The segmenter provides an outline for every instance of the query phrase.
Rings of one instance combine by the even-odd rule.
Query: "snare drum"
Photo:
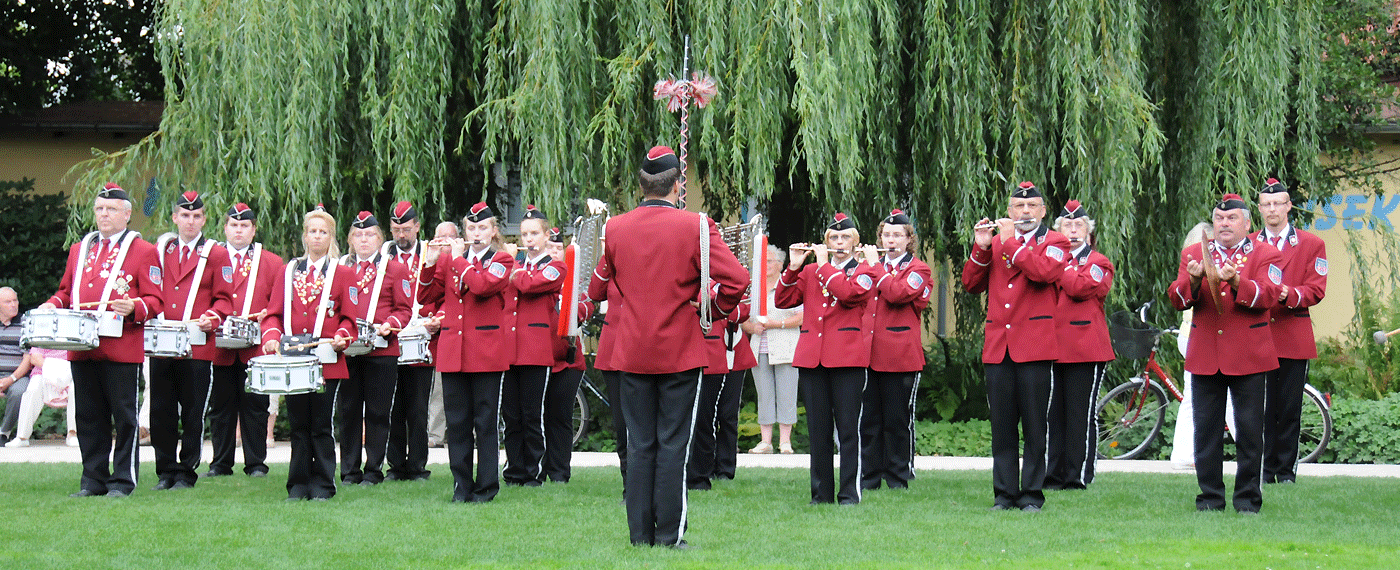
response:
[[[387,346],[387,339],[378,335],[373,325],[364,319],[356,319],[357,338],[349,344],[343,352],[346,356],[360,356],[368,353],[378,348],[383,348]]]
[[[247,391],[260,394],[298,394],[324,391],[324,382],[321,362],[316,356],[263,355],[250,359],[246,383]]]
[[[401,354],[397,362],[401,365],[423,363],[432,363],[432,357],[429,347],[430,336],[421,326],[401,332],[398,336]]]
[[[24,348],[35,347],[58,350],[81,351],[93,349],[99,346],[98,318],[94,312],[54,308],[56,309],[34,309],[26,312],[22,321],[20,346]]]
[[[239,349],[248,348],[256,345],[260,335],[259,325],[248,319],[236,316],[229,316],[223,323],[216,333],[215,344],[217,348],[232,349]]]
[[[190,357],[192,353],[192,341],[189,325],[181,321],[154,319],[146,322],[144,329],[144,343],[146,355],[153,357],[184,358]]]

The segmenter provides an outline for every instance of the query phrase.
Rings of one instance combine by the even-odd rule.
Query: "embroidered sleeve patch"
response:
[[[506,273],[506,269],[502,263],[492,262],[488,269],[488,273],[495,277],[499,278],[504,277]]]
[[[1096,264],[1090,264],[1090,275],[1092,279],[1096,282],[1102,282],[1104,275],[1104,271],[1101,267]]]
[[[1064,262],[1065,251],[1056,246],[1051,245],[1046,247],[1045,252],[1047,256],[1059,262]]]
[[[348,288],[348,292],[352,303],[358,305],[358,295],[359,291],[358,287],[352,286]]]
[[[1328,263],[1327,259],[1318,256],[1315,260],[1314,268],[1317,274],[1321,276],[1326,276],[1328,273]]]
[[[918,289],[923,286],[924,280],[920,274],[916,272],[912,272],[906,277],[906,282],[911,289]]]
[[[557,280],[561,275],[559,271],[555,267],[551,266],[546,266],[543,271],[542,274],[545,278],[551,281]]]
[[[410,280],[404,278],[401,282],[401,287],[403,292],[405,296],[412,296],[412,286]]]
[[[222,267],[222,277],[226,283],[233,283],[233,268],[228,266]]]
[[[1282,284],[1282,271],[1276,264],[1270,264],[1268,270],[1268,276],[1271,282],[1277,285]]]
[[[156,285],[162,285],[163,283],[162,273],[159,266],[150,266],[148,270],[148,274],[151,281]]]
[[[928,299],[930,295],[931,291],[931,288],[927,287],[925,287],[922,292],[922,298],[924,299]]]
[[[858,285],[864,289],[868,290],[873,287],[873,281],[870,276],[865,274],[857,275],[856,281]]]

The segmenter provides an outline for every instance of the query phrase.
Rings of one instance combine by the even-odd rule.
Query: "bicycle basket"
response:
[[[1133,359],[1142,359],[1150,356],[1156,340],[1162,331],[1143,322],[1134,314],[1128,311],[1119,311],[1110,315],[1108,325],[1113,348],[1118,358]]]

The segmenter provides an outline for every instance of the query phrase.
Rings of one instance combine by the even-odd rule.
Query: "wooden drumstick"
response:
[[[1200,243],[1200,247],[1203,258],[1202,262],[1204,266],[1205,273],[1205,277],[1210,289],[1210,296],[1217,311],[1217,315],[1223,315],[1224,309],[1220,299],[1220,279],[1218,267],[1216,266],[1213,258],[1208,249],[1209,242],[1213,240],[1213,236],[1211,232],[1207,232],[1207,234]]]
[[[1376,331],[1373,335],[1373,340],[1379,345],[1384,345],[1389,337],[1400,333],[1400,329],[1396,329],[1388,332]]]

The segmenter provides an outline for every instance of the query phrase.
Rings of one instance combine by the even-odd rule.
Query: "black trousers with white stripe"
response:
[[[701,374],[699,369],[665,374],[645,374],[621,372],[621,411],[625,415],[628,432],[628,466],[624,483],[624,493],[631,542],[635,545],[675,545],[682,539],[685,530],[687,509],[686,468],[694,426]]]
[[[1043,487],[1046,474],[1047,412],[1054,379],[1052,361],[1013,362],[1008,353],[1000,363],[985,365],[992,440],[994,503],[1007,508],[1041,507],[1044,503]],[[1024,449],[1020,444],[1024,433]]]
[[[571,477],[571,461],[574,431],[574,412],[576,397],[583,378],[584,370],[567,368],[552,375],[546,390],[545,403],[545,451],[542,475],[555,482],[568,482]]]
[[[866,489],[878,489],[883,481],[891,488],[906,488],[915,477],[913,466],[914,452],[914,404],[919,372],[878,372],[871,369],[864,393],[864,407],[861,420],[862,454],[861,488]]]
[[[210,471],[221,474],[232,474],[237,446],[237,433],[241,430],[245,474],[267,473],[269,469],[265,463],[267,451],[266,445],[269,399],[267,395],[248,392],[246,388],[247,364],[243,362],[236,362],[230,366],[213,366],[213,381],[211,387],[209,418],[212,430],[213,453],[210,464]]]
[[[687,467],[687,487],[696,490],[709,490],[713,478],[734,479],[737,461],[737,426],[739,402],[745,371],[740,370],[722,374],[705,374],[702,379],[696,413],[695,433],[693,437],[690,456]]]
[[[1048,417],[1049,438],[1047,443],[1048,459],[1044,489],[1083,489],[1094,480],[1098,423],[1094,409],[1106,363],[1100,362],[1054,364],[1054,383]]]
[[[341,460],[340,473],[342,482],[354,485],[362,482],[379,483],[384,480],[383,469],[389,439],[391,411],[395,397],[398,369],[397,356],[355,356],[346,359],[349,378],[341,382],[337,405]],[[362,452],[364,464],[361,469]]]
[[[863,395],[867,379],[867,369],[862,367],[847,367],[835,368],[818,367],[814,368],[799,368],[799,385],[805,404],[810,440],[810,482],[812,503],[825,503],[858,504],[862,498],[859,483],[861,471],[861,417],[863,406]],[[840,484],[838,493],[833,465],[833,440],[836,435],[840,437]]]
[[[1308,377],[1309,360],[1279,358],[1279,368],[1265,374],[1266,403],[1264,410],[1264,421],[1263,482],[1267,483],[1296,481],[1302,406],[1305,385]]]
[[[291,451],[286,488],[291,499],[331,498],[335,495],[336,447],[333,432],[333,418],[335,411],[338,390],[343,379],[326,379],[324,391],[288,395],[284,397],[289,425],[289,435]]]
[[[140,364],[89,360],[72,360],[71,367],[74,384],[72,405],[76,406],[75,417],[83,468],[79,488],[100,495],[114,490],[129,494],[134,490],[139,470],[137,404],[139,390]]]
[[[158,480],[170,483],[183,482],[194,485],[198,478],[196,471],[201,462],[204,430],[204,420],[212,379],[212,366],[209,360],[187,359],[150,358],[151,374],[150,437],[155,456]]]
[[[498,426],[499,403],[504,371],[498,372],[442,372],[443,393],[449,465],[454,480],[452,501],[457,502],[489,502],[498,494],[500,485],[499,467]],[[473,451],[476,455],[475,474],[473,478]]]
[[[504,424],[504,448],[506,456],[506,463],[501,476],[507,485],[539,485],[544,481],[543,462],[546,449],[545,432],[545,394],[551,378],[551,368],[546,366],[511,366],[504,377],[501,389],[500,414]]]
[[[599,370],[606,383],[606,394],[611,403],[610,410],[615,438],[615,448],[619,461],[619,468],[621,477],[624,483],[624,495],[627,472],[627,465],[628,433],[626,419],[622,406],[622,380],[620,371],[606,370]]]
[[[427,479],[431,473],[426,467],[428,455],[428,414],[429,396],[432,385],[433,367],[399,365],[395,395],[390,417],[390,431],[387,457],[388,473],[400,480],[410,480]]]

